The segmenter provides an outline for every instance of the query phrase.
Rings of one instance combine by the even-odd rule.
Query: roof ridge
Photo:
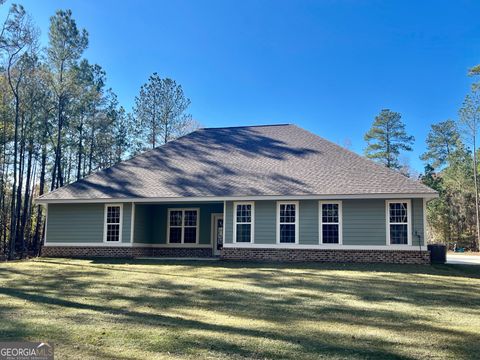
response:
[[[254,125],[250,125],[236,126],[216,127],[207,127],[201,128],[198,130],[207,130],[226,129],[245,128],[267,127],[286,126],[291,126],[296,124],[290,123],[282,123],[280,124],[274,124]]]

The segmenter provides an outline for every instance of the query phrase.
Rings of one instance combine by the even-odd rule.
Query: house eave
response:
[[[420,198],[430,200],[438,197],[438,193],[377,193],[373,194],[339,194],[317,195],[265,195],[243,196],[215,196],[193,197],[151,197],[147,198],[143,197],[133,198],[114,198],[64,199],[56,199],[38,198],[34,200],[38,204],[50,204],[73,203],[126,203],[130,202],[135,203],[167,203],[208,202],[239,201],[281,200],[336,200],[359,199],[389,199],[412,198]]]

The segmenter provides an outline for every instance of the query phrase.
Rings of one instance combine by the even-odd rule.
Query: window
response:
[[[105,213],[104,236],[104,242],[120,242],[122,233],[122,211],[123,207],[121,203],[120,205],[105,205]]]
[[[245,203],[234,203],[234,242],[251,243],[254,237],[253,234],[254,230],[253,226],[254,218],[254,203]]]
[[[168,209],[168,230],[167,234],[168,238],[168,243],[179,244],[193,244],[198,243],[198,209]]]
[[[387,201],[387,245],[407,245],[411,244],[410,217],[410,200],[396,200],[394,201]]]
[[[320,235],[320,244],[342,244],[342,204],[339,200],[334,202],[320,202],[319,217],[320,215],[320,227],[319,231]]]
[[[277,202],[277,243],[298,243],[298,220],[297,222],[298,214],[298,202]]]

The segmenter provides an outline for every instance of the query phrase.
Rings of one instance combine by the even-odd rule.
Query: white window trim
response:
[[[226,209],[227,203],[225,200],[223,203],[223,217],[224,221],[223,232],[223,239],[224,245],[227,241],[226,240],[226,220],[227,218],[226,213]]]
[[[44,237],[43,242],[44,240],[44,245],[47,245],[47,240],[48,222],[48,217],[49,207],[47,203],[45,206],[46,210],[45,211],[45,224]]]
[[[167,215],[167,244],[174,244],[178,245],[179,244],[192,245],[199,244],[199,234],[200,212],[200,208],[168,208]],[[182,223],[181,228],[180,226],[175,226],[176,228],[180,227],[181,229],[181,243],[170,243],[170,215],[171,211],[182,211]],[[196,226],[184,226],[185,217],[184,215],[185,211],[197,211],[197,219]],[[196,228],[196,243],[184,243],[184,228]]]
[[[130,243],[133,243],[134,241],[135,217],[135,204],[133,201],[131,204],[131,216],[130,239]]]
[[[109,244],[117,244],[122,242],[123,224],[123,204],[121,203],[114,203],[112,204],[105,204],[104,209],[104,227],[103,242]],[[119,207],[120,209],[120,214],[119,233],[119,237],[118,241],[107,241],[107,213],[108,207]]]
[[[295,222],[293,223],[287,223],[290,224],[294,224],[295,226],[295,242],[293,243],[287,243],[290,244],[298,244],[299,242],[299,203],[298,201],[279,201],[277,202],[276,211],[277,214],[276,219],[276,243],[279,244],[288,244],[286,243],[281,243],[280,240],[280,206],[283,205],[295,205]]]
[[[407,199],[398,199],[394,200],[386,200],[385,203],[386,225],[386,246],[402,246],[406,247],[412,245],[412,211],[411,200]],[[390,223],[390,219],[389,206],[392,203],[407,203],[407,244],[390,244],[390,224],[405,224],[403,223]]]
[[[255,203],[253,202],[233,202],[233,243],[237,243],[237,205],[251,205],[251,231],[250,242],[239,242],[243,244],[247,243],[254,243],[255,214]],[[249,224],[247,223],[238,223],[241,224]]]
[[[343,243],[343,205],[342,201],[319,201],[319,242],[320,245],[342,245]],[[324,223],[327,224],[338,224],[339,230],[339,242],[336,244],[328,243],[324,243],[323,240],[323,224],[324,226],[323,220],[322,205],[324,205],[325,204],[337,204],[338,206],[338,212],[339,219],[338,223]]]
[[[423,246],[427,246],[427,209],[426,211],[427,205],[427,199],[424,198],[422,202],[423,206],[423,215],[423,238],[424,236],[423,242]]]

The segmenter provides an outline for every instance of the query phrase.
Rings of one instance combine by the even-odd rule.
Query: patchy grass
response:
[[[179,262],[40,259],[33,261],[0,264],[0,340],[49,340],[55,344],[57,359],[158,359],[167,358],[190,359],[317,359],[323,357],[330,359],[426,359],[459,359],[478,358],[480,351],[480,267],[454,266],[336,265],[320,264],[268,264],[213,262]]]

